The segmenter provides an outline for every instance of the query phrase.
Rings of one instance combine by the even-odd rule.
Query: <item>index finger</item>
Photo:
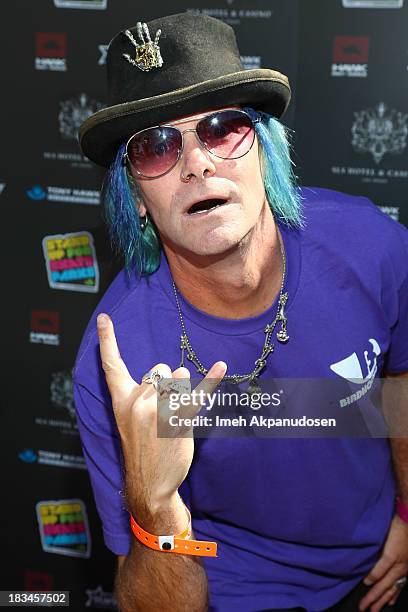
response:
[[[97,318],[97,327],[99,339],[101,360],[106,379],[107,384],[114,404],[119,401],[127,399],[132,391],[138,386],[131,376],[120,354],[114,330],[113,322],[108,315],[104,313],[100,313]]]

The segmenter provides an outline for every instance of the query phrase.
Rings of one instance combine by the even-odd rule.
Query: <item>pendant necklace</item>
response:
[[[261,355],[255,361],[252,372],[245,374],[231,374],[223,376],[223,381],[238,384],[248,381],[249,385],[247,390],[247,394],[260,393],[261,389],[258,378],[260,374],[265,367],[269,356],[274,350],[275,346],[271,342],[271,338],[277,324],[280,323],[280,330],[276,333],[276,337],[279,342],[285,343],[289,340],[289,336],[287,332],[287,318],[285,314],[285,307],[288,300],[288,292],[283,292],[287,271],[286,257],[284,245],[278,228],[276,225],[279,241],[283,264],[283,271],[276,316],[274,320],[264,328],[265,339]],[[184,359],[186,354],[187,359],[193,364],[200,375],[205,376],[208,372],[198,357],[191,344],[185,325],[179,301],[177,288],[173,279],[172,283],[182,330],[180,347],[181,351],[181,359],[179,367],[185,367]]]

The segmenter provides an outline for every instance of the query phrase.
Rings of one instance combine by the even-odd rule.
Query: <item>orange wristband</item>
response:
[[[189,519],[189,523],[186,529],[181,533],[177,535],[154,535],[149,533],[142,528],[131,515],[130,520],[131,528],[133,533],[139,541],[150,548],[161,552],[185,554],[200,556],[217,557],[217,543],[208,541],[191,540],[191,514],[186,506]]]

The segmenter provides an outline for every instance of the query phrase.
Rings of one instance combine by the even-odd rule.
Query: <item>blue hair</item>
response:
[[[129,175],[123,160],[127,144],[122,144],[119,148],[115,158],[108,171],[102,189],[102,198],[104,217],[109,229],[111,241],[115,250],[124,257],[124,263],[129,274],[134,267],[140,275],[150,275],[158,269],[160,262],[161,241],[150,216],[145,230],[141,232],[140,219],[136,205],[137,201],[142,201],[142,196],[138,186]]]
[[[297,178],[293,171],[294,166],[290,155],[289,130],[276,119],[265,113],[247,107],[243,108],[249,115],[253,121],[260,117],[262,121],[255,123],[255,130],[258,138],[261,170],[267,199],[273,214],[286,225],[295,228],[304,228],[305,222],[302,213],[302,205],[300,191],[297,186]]]
[[[106,176],[102,190],[102,198],[104,217],[108,226],[111,240],[115,250],[124,257],[125,267],[129,274],[133,269],[140,275],[150,275],[159,268],[162,244],[158,232],[150,215],[145,231],[141,230],[137,204],[143,202],[141,191],[138,185],[129,174],[123,162],[126,147],[123,143],[119,148]],[[261,171],[267,199],[273,214],[285,225],[295,228],[304,228],[300,191],[297,186],[290,154],[288,131],[280,122],[268,114],[248,108],[243,108],[253,120],[261,116],[261,121],[254,124],[259,143]]]

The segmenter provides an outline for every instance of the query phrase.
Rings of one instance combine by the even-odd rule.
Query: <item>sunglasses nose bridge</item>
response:
[[[184,149],[184,134],[188,132],[193,132],[195,135],[197,141],[201,147],[205,150],[207,150],[205,144],[200,138],[197,131],[197,126],[194,128],[189,128],[182,131],[180,129],[180,131],[182,138],[182,152]]]
[[[211,156],[204,142],[201,141],[197,131],[196,127],[180,131],[182,138],[182,142],[181,149],[178,161],[181,161],[182,168],[181,173],[182,175],[199,175],[210,172],[212,175],[215,170]],[[186,153],[186,142],[184,136],[187,132],[193,132],[199,146],[190,143]]]

